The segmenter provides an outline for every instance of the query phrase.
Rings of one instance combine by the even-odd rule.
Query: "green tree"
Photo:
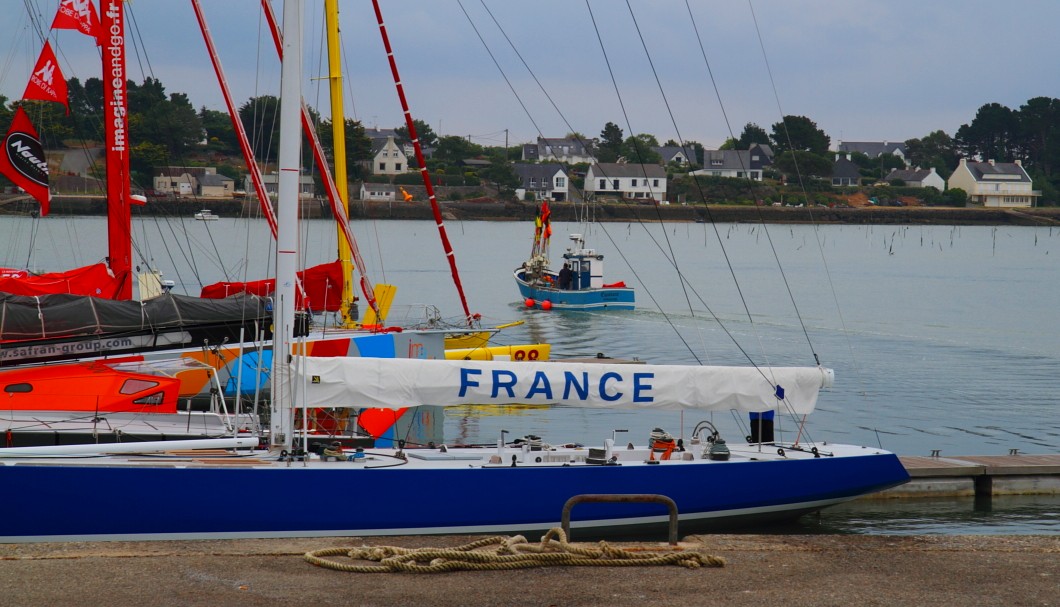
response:
[[[629,163],[648,164],[656,164],[661,162],[661,156],[656,150],[659,146],[657,139],[651,134],[640,133],[627,138],[623,143],[623,154]]]
[[[362,179],[371,173],[365,169],[365,162],[372,160],[372,141],[367,135],[363,123],[347,117],[344,121],[345,146],[347,175],[349,179]],[[322,119],[317,127],[317,133],[326,157],[333,160],[335,158],[333,128],[331,120]]]
[[[596,156],[599,162],[615,162],[623,153],[624,142],[623,137],[623,131],[619,126],[612,122],[607,122],[600,134],[600,142],[597,148]]]
[[[250,141],[251,147],[256,157],[260,161],[267,162],[271,157],[272,150],[279,144],[279,98],[269,95],[256,97],[252,97],[239,108],[238,113]]]
[[[737,150],[739,145],[739,140],[729,137],[719,146],[718,150]]]
[[[1060,99],[1044,97],[1037,97],[1029,100],[1019,109],[1020,134],[1021,146],[1024,150],[1025,165],[1030,169],[1039,169],[1045,178],[1051,177],[1060,162]]]
[[[416,133],[422,147],[435,147],[438,142],[438,136],[428,124],[422,120],[414,119],[413,123]],[[406,141],[412,141],[408,131],[407,124],[394,129],[395,134]]]
[[[208,143],[208,148],[214,151],[229,154],[241,153],[237,135],[230,116],[227,112],[211,110],[203,106],[199,111],[199,118],[205,132]]]
[[[435,160],[447,165],[454,165],[461,160],[475,157],[481,153],[482,148],[463,137],[457,136],[444,136],[439,139],[433,156]]]
[[[823,156],[811,152],[801,151],[788,151],[782,152],[775,157],[774,168],[792,177],[799,175],[818,177],[826,177],[832,175],[833,165],[831,160]]]
[[[966,191],[960,188],[952,188],[947,190],[942,194],[948,206],[952,206],[963,207],[967,205],[968,196]]]
[[[990,103],[980,107],[971,123],[962,125],[955,134],[956,147],[963,157],[1010,162],[1016,157],[1019,127],[1019,117],[1013,110],[998,103]]]
[[[742,150],[748,150],[753,144],[770,144],[770,138],[767,132],[760,126],[755,123],[748,122],[745,126],[737,142],[737,149]]]
[[[939,175],[947,179],[957,165],[959,160],[952,137],[941,130],[936,130],[919,139],[911,139],[905,142],[907,150],[907,159],[911,165],[926,168],[934,167]]]
[[[827,154],[831,139],[822,130],[818,128],[815,122],[804,116],[798,116],[786,115],[782,121],[772,125],[772,139],[775,149],[779,152],[791,150],[807,151],[819,155]]]

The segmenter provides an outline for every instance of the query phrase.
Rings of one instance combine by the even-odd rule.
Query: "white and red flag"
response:
[[[3,139],[2,151],[0,149],[0,172],[16,185],[40,202],[42,216],[48,214],[50,198],[48,166],[40,139],[25,111],[19,105],[9,131]]]
[[[50,44],[46,41],[32,74],[22,99],[30,99],[59,102],[63,104],[69,112],[67,85]]]
[[[91,0],[62,0],[50,29],[70,29],[79,31],[94,38],[98,44],[102,30],[99,17]]]

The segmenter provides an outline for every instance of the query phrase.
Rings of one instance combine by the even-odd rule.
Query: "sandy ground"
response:
[[[260,605],[459,606],[468,605],[619,606],[678,605],[892,606],[915,605],[950,606],[1003,605],[1007,607],[1060,605],[1060,536],[843,536],[707,535],[684,538],[685,542],[726,560],[723,568],[641,567],[557,567],[495,572],[357,574],[320,568],[303,561],[304,552],[333,547],[381,546],[432,547],[458,546],[478,538],[456,537],[347,538],[213,541],[63,543],[0,545],[0,604],[7,606],[74,605]]]

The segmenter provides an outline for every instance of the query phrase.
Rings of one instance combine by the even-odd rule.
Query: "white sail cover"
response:
[[[294,407],[373,407],[394,409],[421,405],[528,404],[605,408],[765,411],[778,408],[776,385],[783,387],[786,409],[804,415],[814,410],[820,388],[832,386],[833,370],[815,367],[793,367],[773,368],[583,363],[399,359],[355,357],[295,357],[292,363]]]

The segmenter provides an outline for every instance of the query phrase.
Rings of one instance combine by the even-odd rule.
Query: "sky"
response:
[[[1060,97],[1060,35],[1060,3],[1056,0],[964,1],[876,0],[533,0],[381,0],[381,6],[413,116],[428,123],[437,134],[467,136],[480,145],[516,145],[542,137],[561,137],[572,130],[596,138],[607,122],[618,124],[626,134],[651,133],[659,140],[696,141],[714,149],[751,121],[768,130],[784,115],[808,116],[836,143],[840,141],[905,141],[940,129],[952,135],[985,104],[995,102],[1016,109],[1034,96]],[[137,81],[148,75],[159,79],[169,92],[185,92],[197,108],[225,109],[191,5],[187,0],[134,0],[130,6],[130,76]],[[345,114],[380,129],[401,126],[404,122],[370,0],[339,0],[343,44]],[[237,105],[256,95],[278,95],[279,64],[256,0],[201,0]],[[0,94],[19,99],[42,44],[24,6],[33,7],[42,23],[50,24],[59,0],[6,0],[7,15],[0,21]],[[306,0],[306,100],[329,116],[322,37],[322,0]],[[99,77],[99,55],[87,37],[69,30],[50,35],[65,77]],[[274,1],[277,14],[282,14],[282,0]]]

